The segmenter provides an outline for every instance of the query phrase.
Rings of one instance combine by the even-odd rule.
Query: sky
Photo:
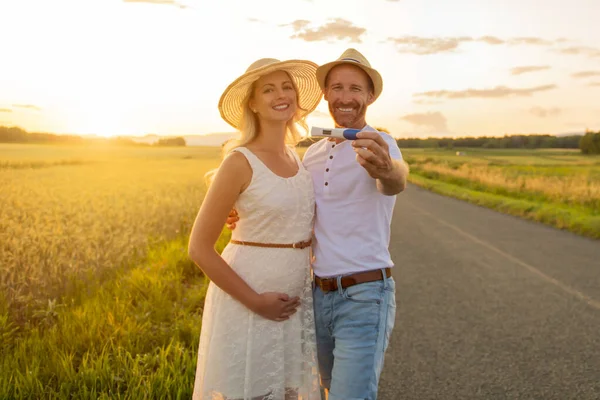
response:
[[[335,60],[349,47],[359,50],[382,75],[384,83],[383,93],[367,111],[368,124],[387,128],[395,137],[470,136],[547,133],[558,134],[600,129],[600,0],[591,0],[285,0],[0,0],[0,125],[21,127],[29,131],[71,134],[122,135],[189,135],[233,131],[220,117],[217,105],[224,88],[259,58],[308,59],[320,64]],[[308,120],[310,126],[333,127],[324,99]]]

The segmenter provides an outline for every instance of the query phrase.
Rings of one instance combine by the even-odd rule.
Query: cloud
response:
[[[540,71],[550,69],[550,66],[523,66],[519,67],[516,67],[511,69],[511,74],[514,75],[520,75],[526,73]]]
[[[413,100],[414,105],[415,104],[426,105],[430,105],[441,104],[442,102],[443,101],[433,100]]]
[[[584,55],[592,58],[596,57],[600,57],[600,49],[596,48],[581,46],[573,46],[555,50],[561,54],[574,55]]]
[[[600,76],[600,71],[582,71],[580,72],[579,72],[571,74],[572,77],[577,78],[586,78],[591,77]]]
[[[283,24],[279,25],[281,27],[290,26],[295,30],[293,31],[297,32],[301,30],[310,24],[310,21],[306,20],[296,20],[291,23],[287,24]]]
[[[391,42],[396,45],[398,51],[402,53],[411,53],[421,55],[425,55],[446,52],[450,52],[455,50],[464,42],[472,41],[474,39],[467,37],[445,37],[432,38],[413,36],[402,36],[404,37],[392,38],[393,37],[388,38],[388,42]]]
[[[558,51],[564,54],[579,54],[588,55],[592,57],[600,57],[600,49],[596,48],[581,46],[573,46],[562,49]]]
[[[492,45],[498,45],[503,44],[506,42],[505,41],[496,37],[492,36],[484,36],[480,38],[479,37],[478,41],[486,43]]]
[[[283,26],[292,26],[295,33],[290,37],[294,39],[301,39],[309,42],[331,40],[343,40],[347,39],[351,42],[358,43],[362,42],[361,37],[366,31],[366,29],[354,25],[349,21],[338,18],[330,21],[321,26],[314,28],[309,28],[310,22],[305,20],[298,20]]]
[[[509,39],[506,43],[513,45],[532,45],[549,46],[553,44],[555,42],[536,37],[516,37],[518,38]]]
[[[538,117],[542,118],[559,115],[562,111],[561,109],[555,107],[549,108],[535,107],[533,107],[528,111],[532,114]]]
[[[504,86],[500,86],[490,89],[470,89],[459,91],[447,91],[447,90],[423,92],[414,94],[414,96],[421,97],[448,98],[453,99],[476,98],[499,98],[515,96],[530,96],[535,92],[551,90],[556,88],[557,86],[553,84],[549,85],[545,85],[529,88],[520,89],[516,88],[511,88]]]
[[[475,42],[484,43],[490,45],[524,45],[549,46],[564,39],[559,39],[555,41],[548,40],[537,37],[519,37],[507,39],[503,39],[493,36],[484,36],[477,38],[467,36],[451,37],[430,37],[408,36],[390,37],[386,40],[396,45],[398,51],[404,53],[411,53],[421,55],[425,55],[446,52],[452,52],[456,50],[464,43]]]
[[[36,111],[41,111],[41,108],[37,106],[28,104],[13,104],[12,107],[15,108],[19,108],[28,109]]]
[[[573,47],[569,47],[561,49],[557,49],[557,51],[563,54],[567,54],[576,55],[586,53],[588,52],[590,48],[585,47],[581,47],[571,46]]]
[[[183,9],[188,7],[174,0],[123,0],[124,2],[129,3],[145,3],[152,4],[165,5],[176,6]]]
[[[0,113],[11,113],[12,111],[12,109],[2,108],[0,108]]]
[[[430,37],[410,36],[393,37],[388,37],[383,43],[393,43],[399,53],[409,53],[419,55],[426,55],[449,52],[454,52],[460,49],[460,47],[466,43],[481,43],[493,46],[503,45],[510,46],[540,46],[547,47],[551,50],[562,54],[575,55],[582,55],[594,58],[600,57],[600,49],[598,48],[583,46],[571,46],[562,48],[558,47],[572,41],[566,38],[559,38],[552,40],[545,39],[540,37],[525,37],[503,38],[488,35],[479,37],[462,36],[452,37]]]
[[[589,83],[589,86],[594,87],[600,87],[600,82],[593,82]]]
[[[448,132],[447,121],[444,115],[439,112],[429,112],[427,113],[419,113],[409,114],[402,117],[399,119],[406,121],[415,125],[429,127],[435,131],[442,132]]]

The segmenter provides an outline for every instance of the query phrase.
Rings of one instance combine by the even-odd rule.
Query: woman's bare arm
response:
[[[250,309],[266,318],[279,321],[286,319],[295,312],[298,302],[298,298],[291,299],[284,293],[266,293],[260,294],[255,291],[223,260],[214,247],[229,213],[239,196],[250,183],[252,176],[252,171],[244,155],[234,152],[225,159],[214,177],[196,218],[191,232],[188,251],[190,257],[217,286]]]

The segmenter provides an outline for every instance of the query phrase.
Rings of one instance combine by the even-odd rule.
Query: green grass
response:
[[[600,157],[583,156],[575,152],[566,150],[495,150],[473,149],[436,150],[410,149],[403,152],[411,167],[410,182],[437,193],[457,198],[509,214],[540,222],[592,238],[600,238]],[[457,155],[456,151],[461,151],[463,155]]]
[[[190,399],[192,394],[203,303],[208,281],[187,257],[187,237],[182,237],[159,246],[148,253],[146,260],[101,286],[94,294],[77,305],[65,304],[49,304],[42,321],[19,334],[7,321],[6,312],[0,319],[1,354],[0,369],[0,398],[62,399],[66,398],[89,399]],[[220,252],[229,240],[229,232],[224,230],[216,247]]]

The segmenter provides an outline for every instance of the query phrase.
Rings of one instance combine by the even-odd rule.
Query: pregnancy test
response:
[[[316,127],[312,127],[311,130],[310,135],[314,137],[330,137],[342,139],[355,140],[357,139],[356,134],[362,130],[356,129],[336,128],[328,129]]]

